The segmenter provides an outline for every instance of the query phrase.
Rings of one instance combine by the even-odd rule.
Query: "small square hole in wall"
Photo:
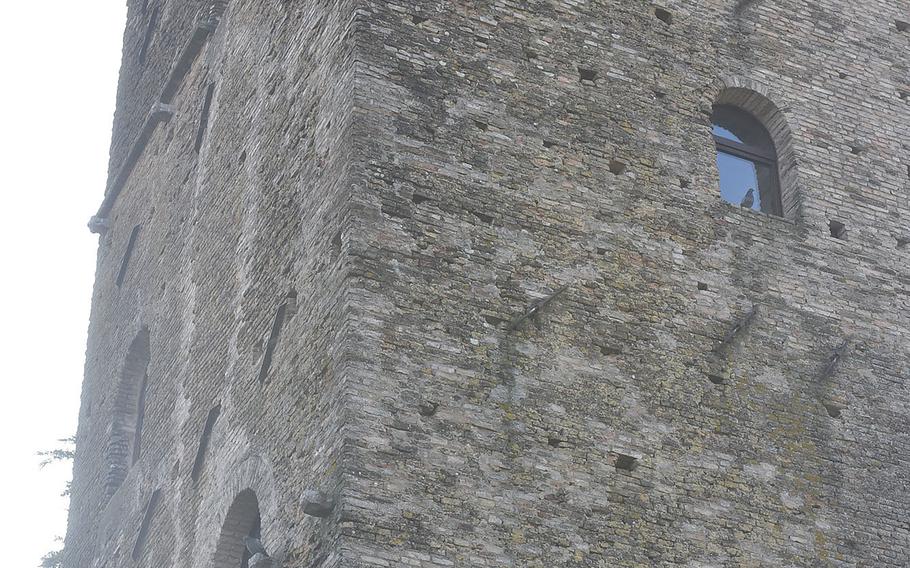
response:
[[[593,70],[580,67],[578,67],[578,71],[581,83],[596,84],[597,72]]]
[[[895,20],[896,29],[900,32],[906,32],[910,31],[910,22],[899,20]]]
[[[627,167],[625,163],[615,159],[614,159],[609,162],[609,171],[615,175],[620,175],[625,172],[626,168]]]
[[[621,454],[619,454],[616,460],[615,465],[616,469],[630,472],[635,470],[637,466],[638,459],[632,456]]]
[[[842,240],[845,240],[847,236],[847,231],[845,225],[839,221],[831,220],[829,224],[830,235],[834,238]]]
[[[699,291],[707,291],[709,288],[708,284],[703,282],[697,282],[697,287]]]
[[[840,418],[842,414],[843,407],[837,404],[831,403],[823,403],[829,417],[836,419]]]
[[[656,7],[654,11],[656,18],[663,22],[667,24],[671,24],[673,18],[672,13],[665,9],[660,7]]]

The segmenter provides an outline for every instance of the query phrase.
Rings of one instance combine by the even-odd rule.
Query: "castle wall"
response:
[[[66,566],[211,566],[223,525],[250,523],[255,506],[242,518],[229,518],[228,510],[237,495],[251,488],[258,502],[264,545],[290,565],[336,565],[337,526],[302,515],[299,496],[311,486],[334,494],[338,477],[343,413],[339,411],[346,354],[344,228],[348,223],[351,85],[350,12],[346,4],[234,3],[189,69],[175,97],[171,119],[158,126],[113,207],[107,234],[101,236],[72,494]],[[132,49],[154,6],[143,12],[140,2],[131,3],[119,104],[112,146],[112,173],[117,170],[182,49],[193,33],[196,12],[209,3],[167,1],[158,4],[162,28],[150,44],[145,67],[137,65]],[[150,354],[139,460],[129,464],[122,483],[108,491],[108,470],[121,453],[110,449],[128,348],[142,328],[148,328]],[[261,370],[280,306],[285,306],[267,373]],[[116,285],[129,239],[135,226],[141,226],[121,284]],[[208,415],[220,404],[201,462],[198,451]],[[208,87],[213,86],[206,128],[199,132]]]
[[[373,566],[905,566],[910,560],[907,385],[910,117],[907,1],[679,0],[658,6],[635,0],[232,2],[190,66],[146,146],[135,144],[208,2],[131,2],[111,156],[111,179],[142,149],[114,203],[99,249],[66,551],[68,567],[240,566],[238,544],[260,512],[263,543],[284,567]],[[765,120],[779,147],[785,216],[779,219],[722,202],[710,118],[716,102],[742,104]],[[335,499],[333,512],[323,520],[304,513],[302,498],[314,488]],[[844,224],[847,238],[832,237],[831,221]]]
[[[355,293],[361,344],[369,353],[351,384],[367,404],[352,420],[357,467],[344,487],[359,501],[346,545],[354,566],[903,566],[910,563],[907,478],[908,430],[908,251],[897,243],[908,230],[908,165],[907,34],[895,23],[910,11],[907,2],[668,2],[660,19],[649,2],[539,0],[527,2],[364,2],[363,87],[357,94],[360,216],[366,223],[353,251],[367,282]],[[776,106],[791,131],[792,217],[782,220],[721,202],[710,118],[713,103],[738,92],[756,93]],[[536,318],[521,319],[531,305],[566,287]],[[831,238],[830,220],[846,224],[847,240]],[[846,340],[846,355],[830,365]]]

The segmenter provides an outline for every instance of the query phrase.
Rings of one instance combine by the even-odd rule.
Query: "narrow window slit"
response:
[[[146,370],[141,382],[137,404],[136,414],[136,421],[133,444],[133,448],[131,464],[134,465],[139,460],[141,453],[141,439],[145,416],[146,396],[148,381],[148,374]]]
[[[161,489],[156,489],[152,494],[145,510],[140,526],[135,544],[132,553],[132,558],[134,561],[139,560],[148,538],[152,522],[160,499],[161,493]]]
[[[142,227],[138,225],[133,228],[124,253],[116,281],[116,285],[120,287],[124,281],[127,271],[141,228]]]
[[[214,427],[220,415],[221,409],[220,404],[210,410],[206,419],[191,473],[191,478],[193,482],[197,482],[204,466],[206,456]]]
[[[195,144],[195,151],[198,155],[204,141],[208,126],[209,120],[209,116],[215,88],[215,84],[210,84],[206,91],[201,112]]]
[[[264,383],[268,376],[275,350],[277,346],[279,338],[288,310],[288,303],[283,303],[278,309],[275,316],[263,358],[258,379],[260,383]],[[296,303],[296,294],[294,298]]]
[[[140,49],[139,56],[139,61],[141,65],[145,64],[147,53],[156,30],[160,11],[159,6],[156,6],[153,11],[149,19]]]

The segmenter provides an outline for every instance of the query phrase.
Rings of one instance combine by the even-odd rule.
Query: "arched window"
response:
[[[769,132],[753,115],[732,105],[719,104],[714,107],[712,117],[713,134],[717,149],[717,163],[720,176],[720,196],[727,202],[778,216],[783,215],[777,150]]]
[[[213,564],[214,568],[248,568],[250,556],[245,544],[245,537],[261,538],[261,520],[258,500],[254,491],[247,489],[238,494],[229,508],[216,547]]]
[[[145,399],[148,377],[147,373],[150,360],[149,330],[143,327],[129,347],[116,393],[109,441],[108,454],[107,490],[109,495],[114,494],[124,480],[131,466],[138,461],[141,451],[141,439],[145,408]]]

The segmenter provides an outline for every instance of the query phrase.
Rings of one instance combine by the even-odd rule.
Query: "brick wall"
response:
[[[67,545],[68,566],[214,566],[237,560],[224,535],[244,532],[248,518],[233,515],[255,494],[265,546],[285,566],[904,566],[910,563],[907,378],[910,131],[908,1],[675,0],[660,4],[615,0],[234,2],[180,84],[170,120],[158,126],[115,203],[100,243]],[[709,116],[717,102],[742,103],[765,120],[779,147],[786,216],[779,219],[722,202]],[[145,69],[136,60],[153,2],[131,4],[112,152],[112,173],[125,158],[204,4],[172,0],[159,5],[159,33],[148,42]],[[128,348],[143,326],[149,329],[150,355],[141,455],[111,498],[104,495],[106,455]],[[304,515],[301,497],[313,488],[335,498],[335,509],[324,520]],[[192,474],[207,417],[220,405],[198,480]],[[115,281],[133,227],[142,226],[121,287]],[[204,100],[215,85],[199,152],[195,152]],[[261,374],[271,334],[278,329],[270,367]],[[846,239],[832,238],[831,221],[845,225]],[[160,496],[149,522],[143,522],[154,491]],[[144,524],[144,545],[130,558]]]

